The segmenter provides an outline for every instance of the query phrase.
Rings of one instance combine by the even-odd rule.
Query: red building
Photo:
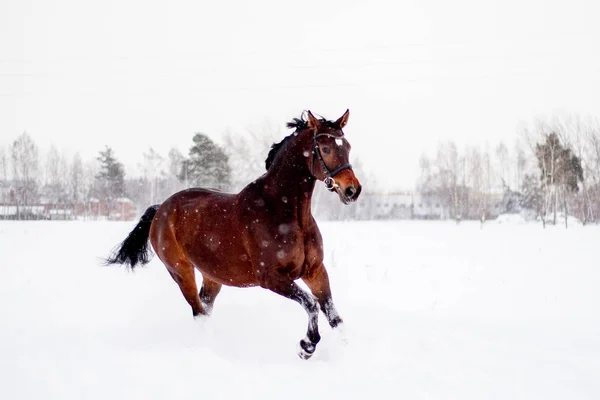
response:
[[[51,203],[27,205],[18,205],[12,202],[0,202],[0,219],[32,219],[55,220],[106,220],[127,221],[134,220],[137,215],[137,209],[133,201],[127,198],[118,198],[113,201],[110,207],[107,201],[103,201],[96,199],[91,199],[86,203],[78,203],[73,205],[67,204],[51,204]]]

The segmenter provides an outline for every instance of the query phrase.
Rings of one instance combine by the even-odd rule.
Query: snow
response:
[[[337,309],[344,320],[348,344],[320,318],[322,339],[313,358],[305,362],[296,356],[296,344],[306,334],[307,318],[300,306],[263,289],[224,288],[215,303],[214,314],[207,320],[196,322],[178,289],[156,256],[148,266],[131,273],[123,268],[101,266],[100,259],[132,229],[132,222],[0,222],[0,394],[4,399],[248,399],[364,398],[489,399],[595,399],[600,397],[600,272],[596,255],[600,226],[551,227],[516,223],[491,224],[442,222],[376,222],[322,223],[326,259]]]
[[[567,222],[569,226],[574,225],[582,225],[581,221],[575,217],[571,215],[567,215]],[[565,213],[563,212],[557,212],[557,225],[561,225],[564,226],[565,224]],[[553,222],[554,218],[553,213],[548,213],[546,216],[546,222],[551,224]]]
[[[523,224],[527,223],[527,220],[520,214],[515,214],[517,213],[513,214],[502,214],[497,217],[494,221],[497,223],[504,224]]]

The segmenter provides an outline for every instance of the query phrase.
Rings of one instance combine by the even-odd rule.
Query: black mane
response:
[[[299,118],[295,118],[291,121],[287,123],[287,127],[291,129],[291,128],[295,128],[297,132],[298,131],[308,128],[308,122],[305,118],[305,112]],[[321,124],[322,124],[334,129],[341,129],[338,123],[326,119],[321,117],[319,120]]]
[[[283,146],[283,145],[289,141],[289,139],[295,136],[296,132],[295,132],[284,138],[281,142],[277,143],[273,143],[269,152],[266,160],[265,161],[265,165],[267,170],[269,169],[273,162],[275,157],[278,152]]]
[[[291,121],[286,124],[287,127],[291,129],[295,129],[295,132],[285,137],[281,142],[277,143],[273,143],[266,159],[265,162],[266,169],[268,170],[272,164],[276,155],[283,146],[284,144],[288,142],[290,138],[296,136],[296,133],[303,130],[308,128],[308,122],[305,118],[305,112],[299,118],[295,118]],[[334,129],[341,129],[338,123],[328,120],[324,118],[319,118],[320,123]]]

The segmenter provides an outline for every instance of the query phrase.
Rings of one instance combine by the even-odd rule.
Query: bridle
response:
[[[352,170],[352,167],[350,163],[343,164],[332,170],[328,168],[324,161],[319,147],[317,142],[317,138],[322,137],[331,137],[335,139],[340,139],[344,137],[343,131],[340,135],[336,135],[325,133],[317,134],[316,132],[313,137],[313,149],[311,155],[311,172],[312,172],[314,156],[316,154],[322,168],[325,178],[323,181],[328,191],[334,191],[337,185],[333,177],[342,171],[346,169]],[[315,175],[313,172],[312,174],[314,177]]]

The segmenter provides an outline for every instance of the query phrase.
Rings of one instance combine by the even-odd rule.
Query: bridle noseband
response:
[[[323,181],[326,187],[330,191],[334,191],[337,185],[333,177],[342,171],[346,169],[352,170],[352,167],[350,163],[343,164],[332,170],[328,168],[324,161],[319,147],[317,142],[317,138],[322,137],[331,137],[335,139],[340,139],[344,137],[343,132],[340,136],[331,134],[325,133],[318,134],[316,132],[313,137],[313,150],[311,154],[311,171],[313,167],[314,154],[316,154],[318,159],[320,162],[325,178]]]

